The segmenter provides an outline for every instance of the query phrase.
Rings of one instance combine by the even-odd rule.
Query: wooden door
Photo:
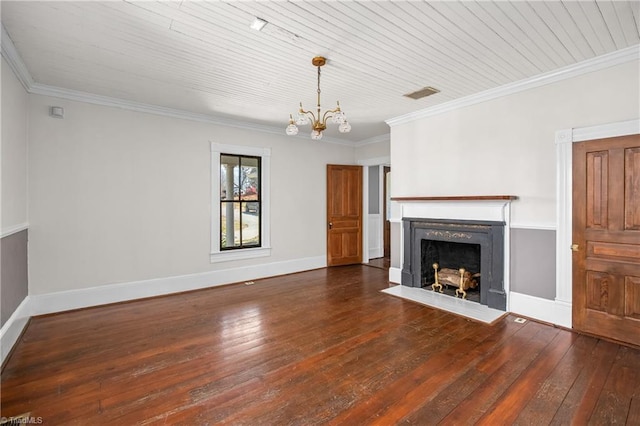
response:
[[[573,327],[578,330],[633,344],[640,345],[640,135],[636,135],[576,143],[573,147],[573,250]]]
[[[328,266],[362,263],[362,213],[363,209],[362,182],[362,166],[327,165],[327,258]]]
[[[390,223],[389,218],[387,213],[388,207],[388,183],[389,175],[391,168],[387,166],[384,166],[383,171],[383,183],[384,187],[383,194],[384,199],[383,206],[383,257],[390,257]]]

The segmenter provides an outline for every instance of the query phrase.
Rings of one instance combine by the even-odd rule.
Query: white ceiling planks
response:
[[[2,0],[2,21],[33,79],[41,85],[108,96],[139,103],[285,128],[289,113],[296,112],[299,100],[309,109],[316,101],[316,71],[310,63],[313,56],[324,55],[329,61],[322,71],[322,107],[331,109],[339,99],[354,128],[347,139],[357,143],[389,132],[384,120],[465,97],[639,44],[640,2],[609,0],[559,1],[276,1],[58,1],[26,2]],[[402,95],[427,86],[439,88],[440,94],[413,101]],[[255,16],[270,22],[260,33],[248,28]],[[345,138],[333,129],[327,132],[332,136]]]
[[[588,3],[576,2],[564,2],[563,4],[570,13],[573,20],[577,25],[585,38],[596,55],[601,55],[607,52],[607,47],[612,47],[612,42],[608,29],[602,35],[596,31],[602,28],[601,24],[602,18],[597,7],[590,7]]]
[[[496,64],[501,64],[500,68],[509,82],[521,79],[528,75],[534,74],[540,71],[534,67],[531,61],[517,49],[509,43],[507,38],[500,33],[499,22],[478,3],[468,2],[442,3],[443,10],[449,9],[448,14],[466,30],[470,37],[478,40],[483,48],[479,52],[486,56],[489,61]]]
[[[640,33],[640,2],[623,2],[613,1],[612,4],[614,9],[623,34],[625,38],[626,45],[633,45],[640,42],[639,31]]]
[[[623,28],[619,17],[613,2],[600,2],[597,6],[601,14],[606,27],[610,34],[615,46],[615,49],[621,49],[627,45]]]
[[[593,50],[589,45],[574,22],[566,8],[561,2],[532,2],[531,6],[535,12],[548,26],[550,30],[571,56],[569,63],[588,59],[595,54]]]
[[[457,87],[447,87],[447,91],[458,91],[461,95],[484,85],[488,87],[493,84],[490,77],[478,76],[477,72],[466,66],[467,61],[474,59],[474,53],[464,40],[456,39],[439,21],[443,18],[433,15],[433,9],[424,10],[409,2],[398,2],[398,13],[400,21],[396,24],[401,28],[403,24],[408,26],[407,34],[415,38],[403,41],[406,51],[402,61],[410,60],[421,67],[417,69],[424,71],[410,78],[411,86],[404,86],[403,93],[411,92],[428,85],[435,86],[442,89],[452,75],[460,76]],[[430,80],[425,82],[425,75],[429,76]],[[397,61],[396,65],[400,68],[404,68]]]

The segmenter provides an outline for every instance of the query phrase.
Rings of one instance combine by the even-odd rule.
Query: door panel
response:
[[[626,296],[625,315],[640,320],[640,277],[631,277],[627,276],[625,283],[625,290]]]
[[[607,229],[608,198],[607,196],[608,182],[608,152],[601,152],[587,153],[587,228]]]
[[[327,165],[327,262],[329,266],[353,264],[362,262],[362,166]]]
[[[582,331],[634,344],[640,346],[640,135],[629,136],[577,143],[573,146],[573,175],[574,189],[573,202],[574,244],[578,246],[573,258],[573,327]]]
[[[640,205],[637,201],[640,197],[640,148],[629,148],[625,150],[625,169],[627,172],[625,182],[625,230],[640,230]]]

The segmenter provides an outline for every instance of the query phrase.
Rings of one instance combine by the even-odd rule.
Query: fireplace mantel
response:
[[[390,221],[400,223],[406,217],[440,219],[475,220],[483,220],[504,221],[510,226],[509,205],[519,197],[512,195],[478,195],[474,196],[432,196],[410,197],[392,197]]]
[[[510,248],[511,204],[519,197],[512,195],[476,195],[474,196],[445,196],[393,197],[390,206],[391,210],[390,221],[396,226],[400,225],[399,252],[399,268],[390,268],[390,280],[395,283],[402,284],[402,273],[408,265],[403,265],[406,259],[405,246],[406,240],[411,238],[402,231],[406,219],[412,219],[458,221],[470,221],[481,222],[485,221],[500,222],[504,225],[503,238],[504,236],[503,253],[504,258],[502,275],[504,283],[501,290],[507,299],[501,302],[501,309],[509,310]]]

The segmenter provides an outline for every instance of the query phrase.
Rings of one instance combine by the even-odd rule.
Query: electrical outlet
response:
[[[526,322],[527,320],[523,318],[518,317],[518,318],[515,319],[514,322],[522,324]]]

